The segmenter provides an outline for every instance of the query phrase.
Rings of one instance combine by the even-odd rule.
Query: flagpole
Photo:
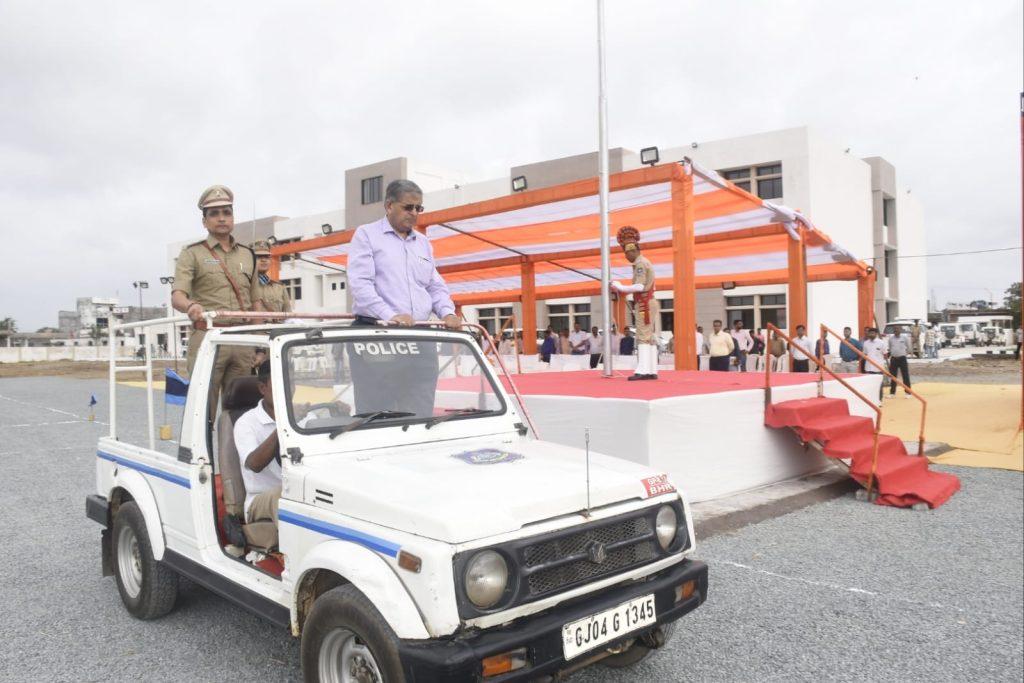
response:
[[[599,198],[601,249],[601,282],[603,345],[603,365],[602,376],[612,377],[611,305],[609,287],[611,277],[610,266],[609,201],[607,113],[606,72],[604,43],[605,33],[604,4],[603,0],[597,0],[598,56],[599,88],[598,107],[599,129]]]

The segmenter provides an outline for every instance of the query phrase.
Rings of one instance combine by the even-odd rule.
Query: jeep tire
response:
[[[404,683],[405,679],[397,646],[397,637],[379,612],[365,596],[352,585],[342,585],[326,592],[316,599],[302,629],[301,644],[301,663],[304,680],[308,683],[342,681],[344,671],[354,680],[379,681],[383,683]]]
[[[113,522],[112,563],[120,596],[128,612],[138,619],[148,620],[158,618],[168,613],[174,606],[178,590],[178,575],[172,570],[155,560],[142,513],[134,501],[128,501],[120,506]]]

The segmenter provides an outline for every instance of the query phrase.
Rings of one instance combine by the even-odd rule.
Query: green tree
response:
[[[17,325],[15,319],[8,317],[0,319],[0,341],[5,343],[8,337],[17,332]]]
[[[1021,305],[1022,283],[1018,282],[1012,284],[1005,292],[1004,305],[1009,308],[1013,316],[1015,328],[1019,326],[1021,322]]]

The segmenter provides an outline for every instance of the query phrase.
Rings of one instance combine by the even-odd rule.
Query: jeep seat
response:
[[[242,414],[256,406],[261,398],[256,376],[235,378],[228,387],[223,397],[223,409],[217,425],[218,451],[218,469],[221,475],[224,505],[227,514],[236,516],[242,523],[242,530],[250,547],[265,552],[278,546],[278,533],[276,524],[271,520],[262,520],[250,523],[245,523],[244,506],[246,493],[239,455],[235,444],[233,431],[235,422]]]

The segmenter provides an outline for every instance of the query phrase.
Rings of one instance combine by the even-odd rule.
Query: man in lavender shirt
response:
[[[431,246],[426,236],[414,230],[418,215],[422,210],[422,190],[410,180],[395,180],[388,185],[385,194],[385,217],[375,222],[358,227],[350,244],[348,260],[348,277],[357,324],[370,325],[384,320],[406,326],[428,319],[432,313],[441,318],[449,329],[458,329],[460,324],[446,284],[437,271]],[[396,358],[389,355],[374,355],[365,350],[361,353],[349,352],[356,410],[361,414],[381,410],[394,410],[413,413],[418,417],[430,417],[433,413],[438,368],[436,344],[417,344],[415,357]]]

